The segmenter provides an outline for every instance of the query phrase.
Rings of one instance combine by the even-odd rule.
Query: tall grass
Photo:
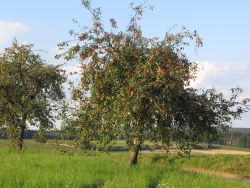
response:
[[[11,187],[27,187],[44,188],[49,187],[53,188],[70,187],[88,188],[95,187],[120,187],[133,187],[140,188],[149,187],[180,188],[211,187],[226,188],[224,187],[246,188],[250,187],[250,181],[234,181],[217,177],[213,177],[191,172],[186,172],[182,170],[183,166],[203,167],[208,169],[209,165],[202,164],[211,158],[207,156],[199,156],[188,159],[179,159],[173,156],[158,155],[146,154],[140,155],[139,164],[133,168],[128,165],[128,160],[129,156],[127,152],[119,153],[109,153],[111,154],[92,152],[93,153],[61,154],[57,151],[46,145],[33,144],[29,149],[23,152],[17,152],[4,148],[0,148],[0,188]],[[227,159],[222,155],[218,160],[214,159],[213,163],[223,165],[219,161],[225,160],[226,163],[234,162],[236,166],[237,156]],[[240,162],[246,164],[250,159],[248,155]]]

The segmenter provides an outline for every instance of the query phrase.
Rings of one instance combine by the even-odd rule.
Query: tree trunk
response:
[[[18,150],[22,150],[23,148],[23,143],[24,135],[25,127],[24,126],[20,126],[18,134],[17,145]]]
[[[132,151],[130,159],[130,165],[136,165],[137,163],[138,156],[140,147],[140,144],[136,145]]]

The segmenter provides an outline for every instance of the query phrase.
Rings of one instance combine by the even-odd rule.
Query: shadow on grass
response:
[[[154,177],[150,177],[149,180],[149,185],[148,183],[149,188],[157,188],[160,181],[161,181],[162,177],[162,175],[160,176]]]
[[[104,185],[104,181],[102,180],[97,180],[97,181],[92,183],[88,183],[82,184],[82,186],[80,187],[85,188],[102,188]]]
[[[181,158],[177,156],[168,156],[160,155],[156,155],[152,157],[151,161],[152,163],[156,163],[160,162],[161,163],[172,164],[176,163],[178,159],[182,159],[187,157],[181,157]]]

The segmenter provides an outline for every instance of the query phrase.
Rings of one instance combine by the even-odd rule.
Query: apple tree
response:
[[[184,27],[180,33],[173,34],[167,33],[163,39],[145,37],[139,23],[142,18],[143,12],[146,5],[131,5],[134,14],[131,18],[126,31],[117,31],[117,24],[114,19],[110,19],[111,27],[110,31],[106,31],[101,20],[101,13],[100,8],[92,9],[89,2],[85,0],[83,3],[93,16],[93,25],[88,29],[79,33],[70,33],[75,37],[73,46],[68,40],[58,45],[67,52],[60,54],[67,60],[78,57],[81,62],[81,85],[73,90],[73,98],[76,102],[77,106],[68,124],[80,140],[89,145],[91,140],[98,140],[101,144],[106,145],[118,139],[122,133],[131,151],[130,165],[136,164],[139,152],[144,141],[148,139],[157,143],[161,142],[164,148],[169,148],[171,139],[176,141],[181,150],[188,152],[192,145],[202,141],[203,137],[207,137],[211,134],[216,134],[230,125],[232,119],[239,118],[246,109],[247,100],[236,102],[240,89],[234,88],[231,99],[225,99],[222,94],[213,89],[205,91],[199,91],[190,87],[190,81],[196,77],[197,64],[190,61],[185,55],[183,50],[193,40],[196,47],[202,46],[202,41],[196,31],[190,32]]]

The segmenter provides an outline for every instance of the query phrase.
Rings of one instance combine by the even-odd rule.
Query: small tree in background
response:
[[[197,32],[190,32],[184,28],[181,32],[174,35],[167,33],[163,40],[144,37],[139,24],[145,5],[134,6],[130,5],[135,14],[131,19],[126,31],[114,32],[118,29],[115,19],[110,19],[111,27],[111,32],[106,31],[101,21],[101,13],[100,8],[92,9],[89,2],[85,0],[83,4],[93,16],[93,24],[90,29],[81,33],[72,33],[77,42],[62,55],[67,61],[78,56],[81,60],[81,82],[80,87],[73,90],[73,99],[77,104],[77,109],[72,113],[72,117],[66,121],[68,125],[80,141],[89,145],[91,140],[97,140],[105,146],[116,140],[123,134],[131,151],[130,165],[137,164],[138,154],[145,139],[149,139],[155,142],[161,142],[166,150],[169,146],[171,140],[176,141],[179,149],[185,152],[190,152],[190,146],[200,142],[211,135],[217,135],[221,131],[229,127],[232,119],[239,118],[246,109],[247,99],[237,102],[241,89],[237,88],[232,90],[232,97],[228,100],[224,98],[222,93],[218,93],[215,89],[199,91],[190,87],[190,81],[195,78],[197,66],[194,62],[190,62],[183,52],[185,46],[189,45],[188,40],[195,42],[196,47],[202,46],[202,41]],[[70,45],[69,42],[63,42],[58,46],[63,49]]]
[[[46,129],[42,128],[41,128],[34,134],[34,138],[36,142],[42,143],[46,143],[47,142],[46,133]]]
[[[23,147],[23,142],[24,132],[28,125],[32,125],[46,129],[46,128],[53,127],[53,121],[55,117],[54,105],[59,103],[64,98],[64,94],[62,90],[62,83],[64,83],[66,79],[64,75],[64,71],[61,70],[59,66],[56,66],[45,64],[38,54],[32,53],[32,45],[20,45],[15,40],[10,48],[6,48],[0,56],[0,126],[7,127],[9,137],[13,142],[16,147],[21,151]]]

